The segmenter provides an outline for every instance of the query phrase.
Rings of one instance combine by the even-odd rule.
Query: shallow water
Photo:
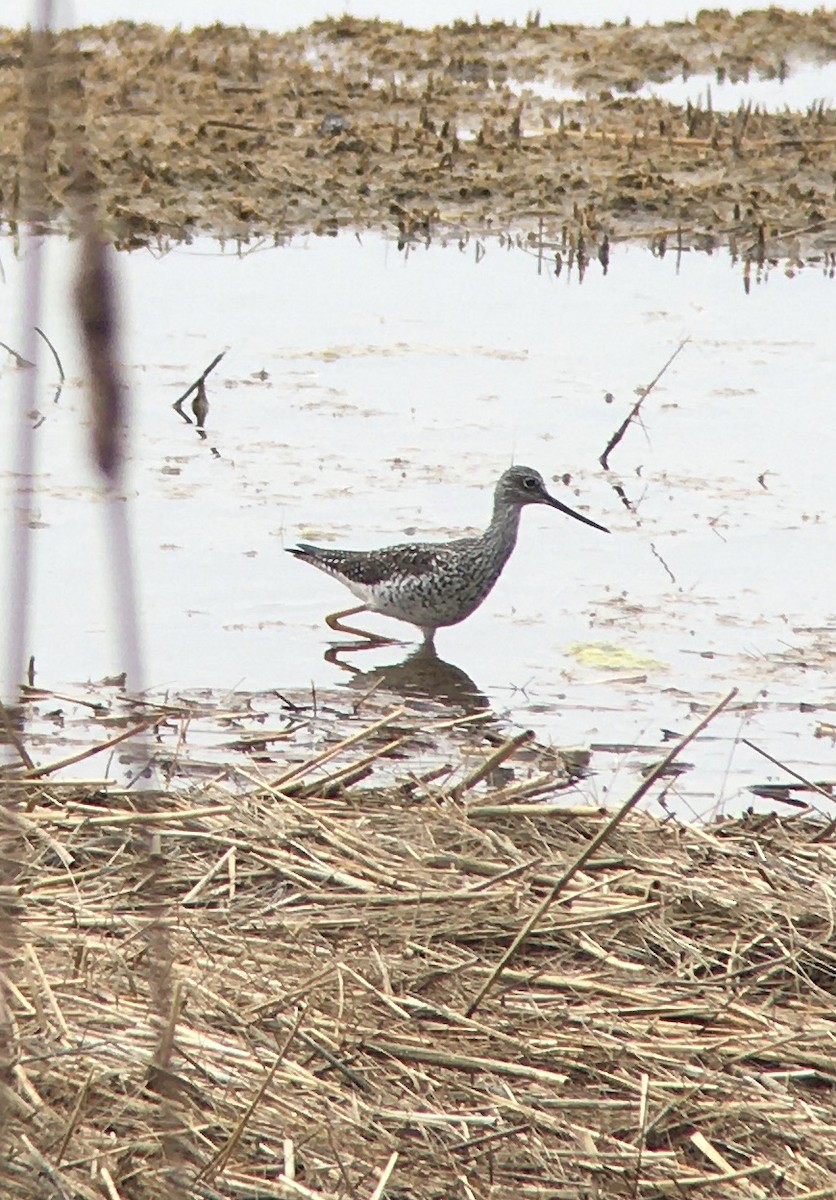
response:
[[[706,111],[733,112],[746,105],[768,112],[803,111],[813,106],[821,105],[826,109],[836,105],[836,62],[817,64],[790,62],[786,76],[761,76],[752,70],[746,79],[734,80],[727,78],[718,81],[716,74],[698,73],[661,82],[646,82],[631,94],[643,99],[656,98],[666,103],[683,106],[689,103]],[[511,81],[512,90],[523,97],[527,91],[539,97],[560,102],[584,100],[586,93],[570,86],[548,81]]]
[[[656,97],[665,102],[680,105],[691,104],[707,110],[730,112],[747,105],[769,112],[804,111],[815,104],[831,109],[836,102],[836,62],[817,64],[791,61],[785,77],[762,75],[752,71],[746,79],[734,80],[727,78],[718,80],[716,76],[698,74],[661,83],[646,83],[635,94],[641,97]]]
[[[127,493],[140,579],[148,686],[277,689],[342,686],[350,676],[321,657],[328,643],[323,614],[353,603],[343,587],[282,552],[299,538],[361,548],[409,539],[454,537],[486,523],[494,479],[513,459],[540,468],[557,496],[612,529],[609,538],[544,508],[524,512],[518,548],[496,589],[472,619],[437,636],[438,652],[513,720],[558,743],[602,745],[591,790],[600,801],[615,800],[635,785],[637,766],[653,760],[661,729],[687,731],[695,711],[737,685],[744,708],[722,717],[688,759],[700,766],[670,800],[687,811],[750,800],[743,784],[787,778],[736,739],[742,735],[812,778],[832,777],[833,742],[815,734],[836,710],[832,455],[828,437],[836,375],[831,347],[835,282],[819,268],[769,270],[744,287],[743,268],[721,254],[654,257],[638,247],[615,249],[607,276],[596,261],[582,278],[565,268],[559,277],[535,255],[494,242],[401,249],[380,237],[349,236],[235,250],[206,239],[160,253],[123,254],[116,261],[125,296],[125,358],[134,411]],[[57,237],[48,242],[48,303],[42,324],[62,357],[69,380],[53,403],[54,364],[45,356],[39,405],[36,582],[30,638],[40,683],[56,687],[116,673],[125,665],[112,637],[101,501],[86,455],[86,415],[79,350],[65,294],[73,247]],[[205,441],[170,408],[177,396],[225,348],[226,355],[210,379]],[[596,459],[634,401],[685,336],[691,340],[644,403],[642,424],[631,427],[604,473]],[[4,510],[11,505],[10,402],[18,375],[6,358],[1,376]],[[6,314],[19,311],[21,264],[8,239],[0,244]],[[361,672],[403,659],[409,648],[387,647],[349,660]],[[368,627],[410,640],[410,627],[370,617]],[[13,345],[19,333],[4,322],[0,338]]]

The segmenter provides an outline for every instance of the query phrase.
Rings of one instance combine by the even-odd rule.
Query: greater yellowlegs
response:
[[[368,610],[415,625],[422,631],[425,643],[432,644],[436,628],[457,624],[473,613],[493,588],[516,543],[521,509],[528,504],[546,504],[602,532],[610,531],[549,495],[542,476],[530,467],[515,465],[504,472],[496,485],[492,520],[483,534],[443,543],[409,543],[368,551],[353,551],[325,548],[302,543],[288,552],[341,581],[362,603],[355,607],[326,616],[327,626],[339,632],[359,635],[371,643],[383,644],[392,640],[341,623],[342,619]]]

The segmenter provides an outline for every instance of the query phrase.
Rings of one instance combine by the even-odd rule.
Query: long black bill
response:
[[[593,520],[577,512],[553,497],[547,494],[546,499],[547,503],[564,513],[587,525],[606,533],[611,532]]]

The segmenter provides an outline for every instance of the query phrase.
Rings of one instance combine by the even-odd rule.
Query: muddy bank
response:
[[[818,104],[805,113],[711,112],[630,95],[642,84],[710,70],[719,80],[757,73],[784,76],[796,62],[830,62],[836,45],[836,14],[822,10],[809,15],[770,10],[730,17],[726,12],[701,13],[695,23],[610,28],[457,25],[421,32],[386,23],[341,19],[283,35],[218,26],[186,33],[124,23],[56,35],[49,56],[49,108],[44,155],[25,147],[27,34],[0,31],[0,101],[6,114],[19,114],[0,128],[0,210],[8,222],[20,218],[28,164],[46,162],[45,216],[61,219],[81,172],[96,178],[113,238],[125,245],[202,229],[231,237],[368,226],[413,235],[482,230],[563,237],[569,245],[641,236],[707,246],[727,243],[742,254],[818,257],[836,248],[836,113]],[[527,86],[539,80],[576,87],[585,98],[563,102],[533,93]]]

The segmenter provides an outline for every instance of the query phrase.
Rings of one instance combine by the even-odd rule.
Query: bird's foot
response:
[[[369,649],[379,646],[405,644],[399,640],[391,638],[352,626],[344,624],[342,618],[370,610],[365,606],[361,605],[350,609],[330,614],[325,617],[325,621],[329,628],[336,632],[350,635],[363,639],[362,643],[355,644],[354,649]]]

